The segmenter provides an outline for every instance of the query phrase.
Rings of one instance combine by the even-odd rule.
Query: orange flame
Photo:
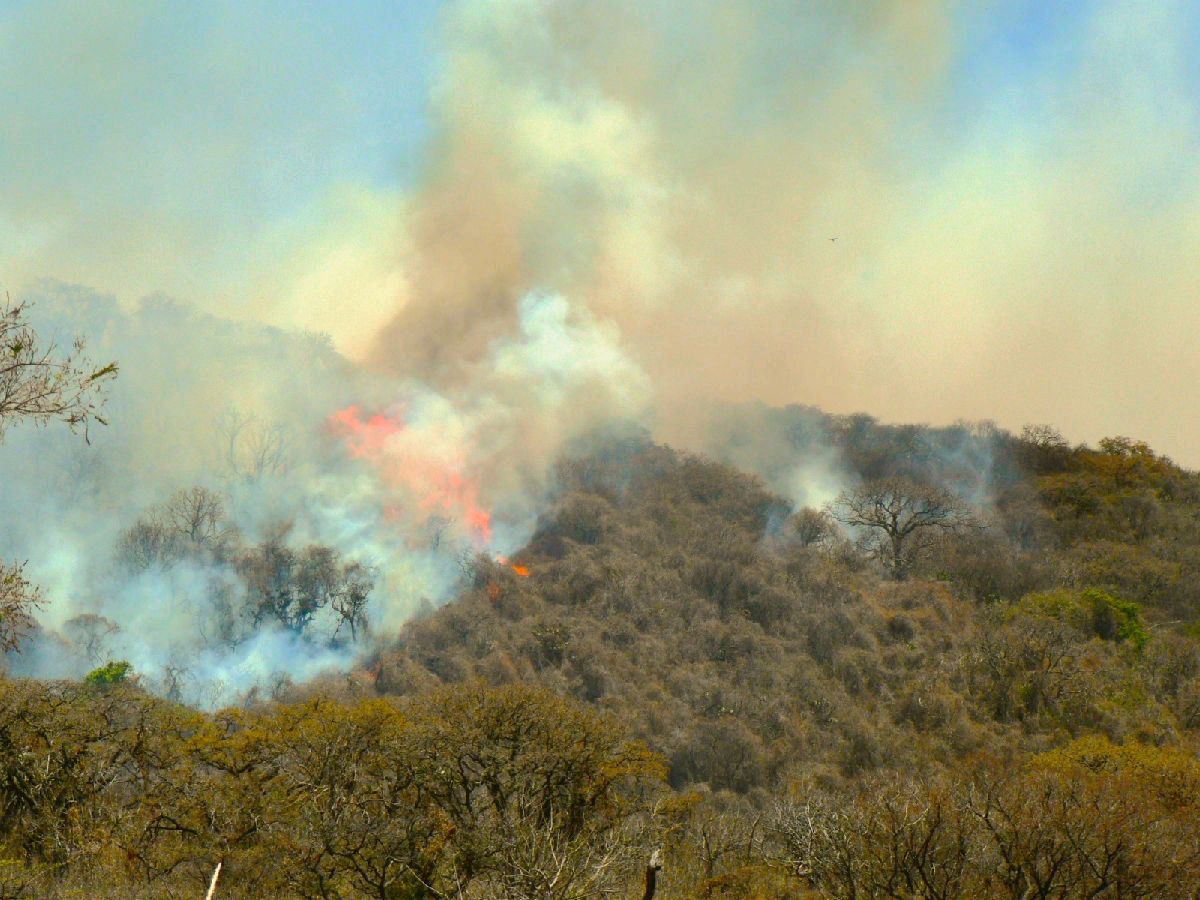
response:
[[[350,457],[376,461],[383,453],[386,442],[390,437],[403,429],[403,423],[390,418],[382,414],[375,414],[365,421],[360,418],[360,407],[355,403],[330,415],[329,421],[335,432],[344,438]]]
[[[480,505],[478,484],[462,474],[463,460],[457,459],[448,462],[432,455],[424,456],[414,449],[413,443],[398,440],[407,427],[401,417],[378,412],[365,419],[356,403],[334,413],[328,419],[331,430],[342,439],[349,457],[365,461],[377,470],[384,484],[406,497],[414,498],[406,511],[400,503],[389,503],[384,516],[392,521],[400,521],[403,512],[417,513],[426,519],[439,513],[461,522],[482,545],[491,539],[491,515]]]
[[[495,559],[499,564],[508,568],[520,577],[529,577],[530,571],[528,567],[523,565],[511,562],[507,557],[501,556],[496,556]]]

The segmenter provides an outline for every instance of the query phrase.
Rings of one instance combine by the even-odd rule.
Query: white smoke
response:
[[[423,603],[445,603],[459,586],[465,553],[510,553],[526,541],[549,491],[548,472],[562,446],[610,420],[644,417],[650,401],[647,379],[622,353],[615,330],[558,294],[532,293],[521,302],[517,332],[497,339],[467,379],[441,393],[419,382],[378,377],[349,364],[322,337],[218,319],[161,298],[148,298],[131,311],[83,289],[45,283],[30,293],[35,325],[46,336],[84,335],[95,359],[117,359],[122,370],[110,393],[107,427],[92,429],[90,445],[62,429],[13,426],[0,450],[0,503],[13,512],[0,523],[0,555],[28,561],[27,573],[50,599],[38,619],[43,631],[26,651],[9,659],[14,673],[74,678],[108,659],[127,658],[149,685],[172,688],[191,703],[218,704],[281,675],[302,680],[330,667],[349,667],[363,647],[328,640],[335,626],[328,614],[316,616],[304,635],[241,618],[232,632],[222,611],[245,589],[228,563],[192,559],[131,571],[116,560],[120,536],[149,508],[196,484],[222,495],[229,524],[248,544],[278,535],[292,548],[324,544],[378,573],[369,611],[374,636],[392,635]],[[439,482],[470,486],[471,500],[491,516],[486,532],[463,520],[466,504],[433,502],[421,495]],[[352,437],[339,431],[335,414],[353,405],[363,419],[386,423],[370,454],[355,453]],[[77,616],[96,616],[91,647],[79,636]]]

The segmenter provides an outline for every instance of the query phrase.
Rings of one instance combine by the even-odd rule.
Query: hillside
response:
[[[657,898],[840,896],[1185,896],[1200,888],[1197,729],[1200,724],[1200,479],[1138,443],[1118,437],[1093,448],[1068,446],[1051,428],[1028,429],[1020,438],[990,427],[898,427],[796,409],[771,413],[799,454],[818,431],[847,488],[827,509],[794,508],[756,475],[631,434],[593,442],[558,465],[555,496],[527,546],[509,559],[464,556],[461,595],[411,621],[397,638],[378,644],[357,670],[248,696],[243,707],[208,715],[150,696],[120,664],[98,668],[83,683],[4,680],[0,690],[5,896],[136,896],[195,896],[221,861],[222,896],[533,897],[639,896],[651,849],[662,849]],[[942,516],[906,534],[898,550],[871,527],[846,528],[861,498]]]
[[[1099,450],[1068,447],[1049,431],[1018,438],[988,432],[994,462],[987,482],[986,528],[939,536],[902,582],[844,537],[829,516],[810,509],[793,515],[754,478],[707,460],[647,444],[620,445],[561,467],[562,495],[518,561],[530,575],[477,559],[471,591],[408,627],[398,646],[373,661],[374,689],[383,694],[419,692],[431,684],[478,678],[490,683],[531,682],[611,711],[671,762],[671,783],[752,794],[812,775],[832,784],[879,768],[922,772],[978,751],[1039,750],[1087,732],[1160,744],[1182,738],[1195,726],[1197,583],[1200,480],[1132,441],[1105,441]],[[940,455],[928,452],[946,433],[858,422],[840,449],[860,479],[939,478]]]

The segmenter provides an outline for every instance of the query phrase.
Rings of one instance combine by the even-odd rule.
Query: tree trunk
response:
[[[642,900],[652,900],[655,894],[657,885],[657,874],[662,869],[661,858],[661,851],[656,849],[652,854],[649,863],[646,868],[645,875],[645,889]]]

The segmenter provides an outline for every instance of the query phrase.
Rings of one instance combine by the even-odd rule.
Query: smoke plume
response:
[[[1056,8],[1014,0],[975,10],[953,2],[882,0],[862,3],[462,0],[440,6],[437,21],[403,21],[404,46],[388,47],[365,20],[349,31],[310,11],[275,29],[271,4],[218,4],[203,14],[130,3],[115,17],[86,4],[53,1],[0,12],[0,161],[9,175],[0,184],[0,276],[34,307],[45,334],[86,336],[95,356],[122,363],[107,427],[87,446],[53,430],[12,429],[0,451],[3,470],[0,548],[47,591],[41,636],[15,666],[45,674],[79,674],[100,656],[125,656],[151,680],[189,672],[189,698],[219,703],[281,671],[298,678],[350,660],[354,651],[320,613],[306,634],[244,614],[246,578],[236,555],[213,553],[132,569],[120,563],[122,541],[176,492],[202,486],[223,498],[223,529],[240,546],[324,547],[375,575],[369,621],[390,634],[422,604],[449,598],[471,553],[505,554],[521,546],[552,487],[549,472],[561,449],[609,422],[637,421],[668,442],[721,453],[802,505],[827,502],[847,478],[816,417],[747,404],[812,404],[839,414],[863,409],[895,421],[1056,422],[1074,441],[1131,432],[1192,465],[1200,456],[1192,393],[1200,368],[1190,337],[1200,325],[1200,217],[1193,3],[1098,0]],[[986,455],[949,444],[938,451],[986,469]],[[378,116],[403,116],[404,136],[379,126]],[[371,61],[419,58],[413,72]],[[114,298],[39,277],[94,285]]]
[[[866,410],[894,419],[941,422],[987,415],[1014,429],[1030,421],[1055,421],[1077,440],[1130,430],[1194,462],[1200,437],[1185,412],[1197,362],[1185,336],[1195,330],[1200,182],[1196,176],[1197,100],[1185,53],[1187,4],[1086,3],[1073,16],[1045,17],[1040,47],[1014,29],[1034,12],[1021,3],[1001,4],[989,16],[937,2],[688,4],[561,2],[459,3],[448,14],[446,63],[435,97],[437,130],[428,181],[412,200],[404,304],[374,345],[374,361],[449,383],[487,347],[490,334],[514,327],[517,299],[533,285],[558,289],[618,324],[632,355],[643,362],[658,395],[660,433],[685,441],[696,431],[695,408],[713,400],[815,403],[838,412]]]
[[[153,685],[169,687],[193,702],[222,703],[281,674],[303,679],[332,666],[349,666],[363,645],[337,640],[337,624],[323,607],[302,630],[257,614],[241,576],[247,553],[157,554],[151,537],[130,537],[132,527],[170,496],[199,487],[222,499],[220,521],[203,526],[244,546],[326,547],[375,575],[367,619],[380,637],[390,635],[422,605],[447,601],[462,580],[462,564],[477,553],[509,554],[525,543],[542,508],[559,448],[603,422],[645,415],[646,378],[622,353],[615,332],[553,294],[530,294],[520,302],[516,334],[497,338],[466,380],[445,393],[411,379],[383,378],[350,364],[318,336],[220,320],[158,297],[131,311],[85,290],[46,283],[32,294],[38,331],[49,337],[85,331],[97,357],[121,359],[122,371],[107,408],[109,427],[94,429],[89,446],[64,430],[14,427],[0,447],[0,503],[19,514],[0,522],[0,542],[7,555],[28,560],[27,573],[52,600],[40,614],[42,630],[27,651],[11,659],[14,672],[76,677],[107,658],[127,658]],[[141,564],[129,565],[131,543]]]

